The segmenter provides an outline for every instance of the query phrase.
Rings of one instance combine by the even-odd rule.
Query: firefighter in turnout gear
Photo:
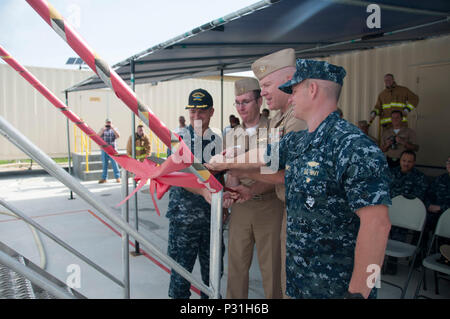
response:
[[[138,125],[137,130],[135,136],[135,149],[136,159],[142,162],[144,161],[144,159],[150,155],[151,147],[150,141],[148,137],[144,134],[143,127],[143,125]],[[132,155],[132,136],[130,136],[127,143],[127,155],[131,157]]]
[[[397,85],[392,74],[385,74],[384,79],[386,88],[379,94],[376,104],[370,115],[370,122],[372,122],[376,116],[380,116],[380,123],[383,128],[387,128],[391,126],[392,121],[391,114],[394,111],[401,111],[403,115],[402,121],[404,126],[407,127],[407,114],[415,109],[418,105],[419,97],[406,87]]]

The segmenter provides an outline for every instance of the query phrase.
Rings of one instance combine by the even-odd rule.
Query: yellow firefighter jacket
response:
[[[144,161],[145,158],[149,156],[151,149],[150,141],[148,137],[144,134],[140,137],[136,132],[135,139],[135,144],[136,150],[135,148],[136,159],[142,161]],[[131,158],[132,154],[132,147],[131,149],[132,141],[132,136],[130,136],[128,140],[127,147],[127,153]]]
[[[385,88],[379,95],[375,106],[373,111],[376,115],[380,116],[380,124],[384,126],[391,124],[392,120],[391,115],[392,111],[397,110],[402,112],[405,110],[411,111],[415,109],[418,105],[419,97],[411,91],[406,87],[400,86],[394,82],[391,88]],[[407,117],[403,115],[403,122],[407,124]]]

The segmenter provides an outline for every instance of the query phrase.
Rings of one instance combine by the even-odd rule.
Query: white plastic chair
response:
[[[450,238],[450,207],[440,216],[433,236],[427,253],[427,257],[422,261],[422,266],[421,279],[416,289],[415,296],[413,297],[417,298],[423,281],[424,281],[426,268],[439,273],[443,273],[450,276],[450,266],[441,263],[437,261],[441,256],[440,253],[431,254],[432,247],[437,236],[446,238]],[[440,277],[436,276],[436,294],[439,294],[438,287],[438,281]]]
[[[403,287],[397,285],[383,280],[381,281],[398,288],[401,290],[401,298],[403,299],[405,296],[409,282],[411,278],[416,257],[420,249],[426,217],[426,210],[425,206],[421,200],[417,198],[411,199],[407,199],[400,195],[392,199],[392,206],[389,207],[389,215],[392,226],[399,227],[414,231],[421,232],[416,246],[402,241],[388,239],[385,255],[398,258],[405,258],[412,257],[406,282]]]

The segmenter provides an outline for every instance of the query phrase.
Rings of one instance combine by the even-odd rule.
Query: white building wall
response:
[[[7,120],[46,153],[53,157],[67,156],[67,134],[66,117],[49,102],[12,68],[5,64],[0,64],[0,115]],[[155,86],[148,84],[136,86],[136,92],[140,100],[146,105],[171,129],[178,127],[178,116],[184,115],[189,125],[188,112],[183,108],[187,104],[189,92],[197,88],[204,88],[212,94],[214,101],[215,113],[211,122],[211,127],[216,128],[220,131],[220,110],[221,100],[220,96],[221,86],[219,77],[218,78],[193,79],[162,82]],[[69,93],[69,108],[97,132],[102,127],[106,118],[110,118],[119,130],[121,136],[117,141],[118,149],[125,149],[127,140],[131,133],[131,110],[108,89],[79,92]],[[64,90],[90,76],[91,72],[87,71],[33,67],[27,67],[28,70],[65,103]],[[228,117],[234,110],[234,81],[239,78],[225,77],[224,84],[224,126],[228,125]],[[1,136],[0,141],[0,160],[19,159],[24,159],[28,157],[8,141]],[[69,127],[71,146],[71,151],[80,151],[80,138],[77,136],[75,145],[75,133],[80,136],[80,130],[74,131],[74,124],[69,121]],[[95,144],[91,143],[93,152],[99,149]],[[136,116],[136,125],[140,121]],[[146,133],[151,132],[146,127]]]
[[[67,153],[67,146],[66,123],[64,115],[49,102],[22,77],[8,65],[4,64],[0,64],[0,115],[8,121],[34,143],[48,154],[52,156]],[[64,102],[65,98],[63,90],[72,85],[76,84],[93,73],[84,71],[34,67],[26,67],[30,72]],[[0,137],[0,160],[27,158],[26,155],[3,137]]]
[[[213,97],[215,112],[209,126],[220,133],[221,125],[221,86],[220,79],[216,77],[209,78],[178,80],[158,83],[157,85],[146,84],[136,85],[136,93],[139,99],[156,114],[161,121],[171,130],[175,129],[178,125],[178,119],[181,114],[185,117],[187,126],[189,124],[188,111],[184,109],[188,102],[189,93],[195,89],[202,88],[208,91]],[[112,125],[117,127],[121,136],[117,141],[118,149],[125,149],[127,141],[131,133],[132,113],[125,104],[121,101],[108,89],[70,93],[69,106],[94,129],[98,131],[106,118],[112,119]],[[224,128],[228,123],[229,114],[237,114],[233,105],[234,101],[234,81],[240,78],[234,77],[225,77],[223,86],[224,94],[224,107],[223,116]],[[144,126],[145,133],[149,134],[150,130]],[[136,126],[140,123],[140,119],[136,117]],[[92,145],[93,150],[99,149],[96,145]],[[70,132],[73,136],[73,127]]]

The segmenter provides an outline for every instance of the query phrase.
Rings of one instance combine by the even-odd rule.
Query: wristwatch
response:
[[[365,299],[361,293],[351,293],[348,291],[347,291],[344,296],[344,299]]]

